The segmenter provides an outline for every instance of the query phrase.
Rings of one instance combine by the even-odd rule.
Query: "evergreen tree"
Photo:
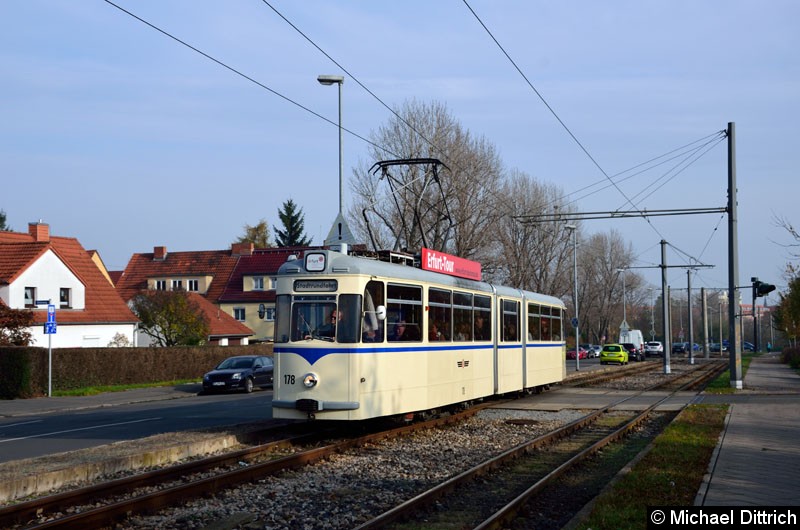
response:
[[[306,236],[304,232],[304,216],[301,209],[300,210],[291,198],[284,203],[282,208],[277,212],[284,230],[274,228],[277,247],[309,246],[312,240]]]
[[[0,231],[11,231],[11,228],[6,224],[7,216],[6,218],[6,213],[4,210],[0,210]]]

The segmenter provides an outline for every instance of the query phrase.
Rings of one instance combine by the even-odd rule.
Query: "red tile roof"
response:
[[[45,241],[36,241],[32,235],[13,232],[0,231],[0,282],[10,283],[21,272],[28,268],[38,257],[48,249],[52,250],[83,284],[85,288],[85,310],[59,309],[57,319],[60,324],[119,323],[131,323],[139,321],[100,270],[92,260],[90,255],[75,238],[51,236]],[[46,311],[35,311],[36,323],[43,323],[47,317]]]
[[[310,247],[297,247],[293,248],[286,247],[282,248],[256,249],[251,256],[241,256],[224,290],[217,301],[221,303],[249,302],[253,303],[264,302],[271,302],[275,300],[275,290],[256,291],[244,291],[244,277],[261,275],[267,277],[274,276],[282,264],[286,261],[288,256],[293,254],[300,256]]]
[[[122,274],[116,282],[117,289],[125,300],[129,300],[141,291],[147,289],[147,282],[148,278],[186,276],[212,276],[212,280],[205,297],[215,303],[223,291],[236,264],[239,256],[232,256],[230,250],[225,251],[204,251],[168,252],[163,260],[154,259],[154,253],[142,253],[134,254]]]
[[[209,322],[210,331],[209,335],[213,338],[222,337],[234,337],[239,336],[244,337],[248,337],[254,334],[252,330],[247,326],[238,321],[202,296],[196,293],[190,293],[191,299],[195,301],[206,315]]]

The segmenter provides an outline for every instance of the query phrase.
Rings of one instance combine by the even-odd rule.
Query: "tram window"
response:
[[[428,333],[428,338],[433,341],[444,340],[450,340],[452,336],[452,295],[451,291],[436,289],[429,289]]]
[[[541,309],[538,304],[528,304],[528,340],[540,340],[540,313]]]
[[[385,305],[384,298],[384,282],[374,281],[367,282],[364,292],[362,315],[362,342],[383,342],[385,335],[384,321],[377,319],[376,310],[378,306]]]
[[[389,332],[388,341],[420,341],[422,337],[421,323],[422,319],[422,289],[418,286],[391,284],[387,286],[387,328]]]
[[[491,323],[491,298],[487,296],[474,295],[474,340],[479,341],[492,340]]]
[[[503,300],[502,306],[503,308],[503,314],[502,323],[503,327],[502,332],[502,341],[519,341],[519,302],[508,300]]]
[[[358,341],[361,310],[361,295],[346,294],[339,297],[338,314],[338,319],[336,331],[336,341],[340,343],[352,343]]]
[[[473,334],[472,311],[472,295],[468,293],[453,292],[453,316],[454,330],[453,341],[471,341]]]
[[[276,316],[274,330],[275,335],[273,340],[277,343],[284,343],[289,341],[291,326],[291,295],[280,295],[276,297]]]
[[[562,320],[561,315],[562,313],[560,308],[553,308],[552,310],[551,327],[552,331],[551,338],[557,341],[562,340]]]
[[[551,340],[551,331],[550,327],[551,323],[550,313],[551,313],[550,307],[544,306],[542,307],[541,330],[541,340],[546,341]]]

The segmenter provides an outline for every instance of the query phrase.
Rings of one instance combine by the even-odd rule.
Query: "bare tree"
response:
[[[609,232],[593,234],[579,247],[579,285],[584,285],[579,294],[579,305],[583,332],[589,340],[599,342],[605,337],[607,343],[616,335],[623,317],[623,280],[621,274],[625,275],[625,297],[629,300],[628,309],[639,305],[632,302],[644,292],[644,278],[639,274],[630,270],[620,273],[619,269],[628,269],[631,264],[631,258],[634,254],[631,243],[626,244],[619,232],[611,229]]]
[[[544,184],[519,171],[513,171],[498,195],[503,198],[496,201],[496,208],[500,216],[489,233],[497,240],[497,252],[488,260],[493,279],[512,286],[572,299],[573,243],[571,233],[564,222],[531,223],[520,217],[552,211],[552,205],[557,203],[564,192],[554,185]]]
[[[415,252],[420,246],[424,237],[430,247],[472,259],[479,259],[485,246],[487,230],[498,217],[494,204],[494,193],[501,181],[501,165],[495,148],[483,139],[475,139],[456,122],[444,105],[436,103],[425,104],[413,101],[405,104],[389,122],[372,135],[373,143],[382,147],[370,149],[374,161],[408,159],[438,159],[443,165],[434,177],[430,165],[395,165],[388,168],[389,175],[381,171],[369,171],[373,164],[363,164],[355,169],[351,187],[355,198],[349,210],[349,221],[354,233],[368,241],[370,232],[378,248],[406,248]],[[450,217],[445,222],[441,217],[445,214]]]

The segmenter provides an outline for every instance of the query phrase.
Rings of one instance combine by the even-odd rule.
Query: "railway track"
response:
[[[201,460],[23,503],[0,509],[0,528],[103,528],[136,514],[149,514],[184,502],[188,499],[212,495],[224,489],[313,463],[342,451],[420,430],[446,425],[476,414],[483,408],[498,405],[495,401],[470,409],[462,414],[385,431],[372,432],[330,443],[325,441],[343,435],[333,431],[300,433],[234,453]],[[603,429],[608,429],[609,420],[599,420],[603,415],[614,418],[609,409],[625,400],[620,401],[567,426],[560,436],[589,436],[576,434],[581,430],[603,438],[613,435],[590,425],[603,425]],[[692,370],[691,375],[681,374],[645,388],[642,392],[672,385],[678,391],[712,376],[718,367],[700,365]],[[504,466],[502,458],[473,475],[482,476],[492,469]],[[543,437],[537,444],[553,446],[559,434]],[[542,466],[548,470],[563,465],[549,462]],[[520,454],[526,454],[535,449],[525,448],[516,450]],[[633,429],[644,420],[640,419],[627,428]]]
[[[587,498],[593,498],[599,490],[625,462],[619,462],[612,467],[596,462],[588,466],[589,459],[607,458],[597,454],[648,422],[656,408],[678,392],[703,385],[725,368],[716,364],[712,366],[699,366],[668,383],[659,383],[589,414],[559,429],[519,445],[464,472],[420,494],[360,526],[358,530],[376,529],[451,528],[497,529],[511,527],[516,528],[559,529],[584,505]],[[614,408],[648,391],[667,387],[671,389],[668,394],[638,413],[613,412]],[[579,466],[584,466],[580,478],[583,484],[595,484],[596,492],[576,492],[574,482],[562,479]],[[659,425],[651,433],[653,438],[664,426]],[[608,451],[613,459],[619,452]],[[638,454],[640,446],[630,456]],[[570,503],[578,499],[580,504]]]
[[[146,514],[196,498],[214,494],[224,489],[320,461],[338,452],[419,430],[443,426],[473,416],[489,404],[483,404],[453,415],[386,430],[379,421],[374,424],[373,431],[356,436],[336,428],[302,432],[250,448],[98,484],[5,507],[0,510],[0,528],[18,528],[37,529],[58,528],[65,529],[106,528],[118,521],[136,514]],[[313,424],[300,424],[295,426],[301,430]]]

